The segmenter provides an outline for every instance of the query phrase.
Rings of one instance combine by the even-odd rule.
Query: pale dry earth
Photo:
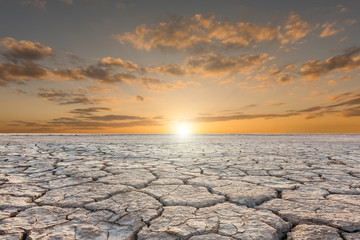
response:
[[[157,239],[172,240],[178,239],[201,240],[255,240],[278,239],[299,240],[316,239],[323,240],[360,239],[360,135],[353,134],[343,135],[195,135],[188,138],[181,138],[171,135],[11,135],[1,134],[0,139],[0,239],[12,240],[39,239],[59,240],[64,239],[153,240]]]

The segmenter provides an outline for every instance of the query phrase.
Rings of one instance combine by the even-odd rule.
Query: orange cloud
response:
[[[104,66],[114,66],[123,68],[127,69],[131,71],[134,71],[138,69],[138,65],[134,63],[131,61],[125,61],[125,63],[122,59],[118,58],[106,57],[101,59],[101,64]]]
[[[190,18],[183,16],[173,16],[166,22],[162,22],[157,25],[148,27],[144,24],[137,27],[134,31],[115,35],[115,37],[120,43],[124,44],[128,42],[132,44],[138,49],[143,49],[147,50],[156,49],[174,49],[182,51],[198,52],[206,52],[218,49],[234,49],[249,46],[254,43],[278,40],[283,44],[290,42],[294,43],[300,39],[305,37],[310,31],[310,25],[297,14],[291,11],[288,21],[284,27],[267,25],[263,26],[249,22],[234,22],[218,21],[214,15],[205,15],[197,14]]]
[[[293,43],[305,37],[310,31],[310,24],[301,18],[297,13],[293,12],[291,12],[288,20],[286,25],[284,26],[285,31],[281,38],[281,43],[284,44],[291,42]]]
[[[327,23],[322,25],[322,27],[325,29],[321,32],[320,37],[322,38],[332,36],[334,36],[341,32],[345,30],[344,28],[340,28],[336,29],[333,27],[335,27],[337,23],[335,22],[331,22],[333,23]]]

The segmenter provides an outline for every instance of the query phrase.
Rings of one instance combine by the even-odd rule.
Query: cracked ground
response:
[[[170,135],[8,135],[2,134],[0,140],[0,240],[50,239],[144,240],[151,239],[228,240],[232,239],[251,240],[281,239],[296,240],[316,239],[327,240],[344,239],[349,240],[360,239],[360,135],[197,135],[187,138],[180,138]]]

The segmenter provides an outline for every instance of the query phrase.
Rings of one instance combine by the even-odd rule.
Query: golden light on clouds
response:
[[[185,2],[170,3],[163,1],[160,9],[146,1],[139,1],[116,8],[113,2],[53,1],[43,0],[41,6],[35,1],[29,0],[26,5],[14,0],[0,3],[0,21],[8,23],[0,31],[0,132],[103,132],[126,133],[193,133],[360,132],[360,57],[360,34],[356,10],[359,4],[354,0],[342,5],[319,0],[315,3],[302,4],[295,2],[282,3],[281,8],[276,2],[269,5],[249,2],[242,6],[235,2],[226,0],[213,6],[206,1],[197,1],[196,5]],[[54,13],[59,10],[70,17],[60,24]],[[180,123],[179,119],[188,119],[187,123]],[[97,13],[98,18],[93,18],[93,10]],[[323,8],[316,7],[321,2]],[[17,12],[27,12],[21,15]]]

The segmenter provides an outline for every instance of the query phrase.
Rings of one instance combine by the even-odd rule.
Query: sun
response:
[[[191,133],[191,128],[190,124],[182,122],[183,123],[178,123],[176,127],[176,133],[180,136],[184,137],[190,135]]]

